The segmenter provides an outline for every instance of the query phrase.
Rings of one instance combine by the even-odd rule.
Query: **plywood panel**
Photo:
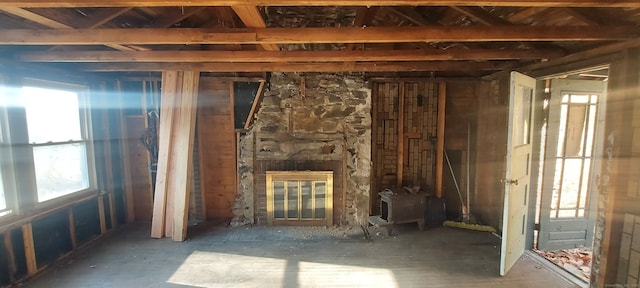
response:
[[[202,78],[200,88],[200,98],[198,116],[199,149],[201,165],[201,187],[205,201],[206,216],[208,219],[215,218],[233,218],[233,206],[235,202],[237,185],[236,180],[236,154],[235,131],[231,113],[231,82],[218,80]]]

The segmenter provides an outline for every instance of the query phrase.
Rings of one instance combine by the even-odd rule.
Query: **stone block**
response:
[[[632,234],[633,232],[633,227],[635,223],[635,218],[637,217],[632,214],[626,213],[625,212],[624,219],[623,232],[628,234]]]
[[[632,240],[631,247],[636,250],[639,251],[640,251],[640,224],[636,223],[635,225],[634,223],[634,232],[632,235]]]
[[[629,262],[629,271],[628,275],[636,279],[638,278],[640,270],[640,252],[633,250],[631,250]]]

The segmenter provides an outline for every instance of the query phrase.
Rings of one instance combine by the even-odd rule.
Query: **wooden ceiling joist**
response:
[[[87,72],[111,72],[118,71],[122,72],[159,71],[169,70],[182,71],[225,72],[377,72],[400,71],[457,71],[461,70],[480,71],[497,71],[512,68],[514,63],[507,61],[485,62],[463,61],[425,61],[421,62],[364,62],[326,63],[230,63],[225,62],[207,63],[99,63],[75,64],[74,67]]]
[[[172,29],[50,29],[35,30],[31,29],[8,29],[0,30],[0,44],[9,45],[80,45],[111,44],[172,44],[177,45],[200,44],[226,44],[331,43],[367,43],[460,42],[501,41],[588,41],[633,39],[638,36],[640,30],[636,27],[622,26],[612,27],[602,26],[585,28],[584,26],[494,26],[490,29],[475,27],[399,27],[345,28],[253,28],[206,29],[196,28]]]
[[[17,57],[22,61],[33,62],[192,62],[247,62],[251,63],[264,62],[331,62],[354,61],[431,61],[454,60],[497,60],[520,59],[548,59],[563,56],[561,50],[505,49],[460,49],[438,50],[408,50],[322,51],[155,51],[133,52],[103,51],[58,51],[32,52],[21,54]]]
[[[49,28],[58,29],[65,29],[69,30],[75,28],[54,20],[37,14],[25,9],[13,7],[2,7],[0,10],[42,25]],[[136,49],[136,47],[130,47],[115,43],[110,44],[104,44],[107,46],[117,50],[124,51],[130,51],[143,50],[141,49]]]
[[[507,0],[474,1],[470,0],[353,0],[178,0],[174,1],[160,0],[112,0],[108,1],[100,0],[0,0],[0,7],[45,7],[49,8],[60,7],[134,7],[205,6],[231,6],[240,5],[263,6],[498,6],[521,7],[640,7],[640,1],[636,0],[530,0],[523,1]]]
[[[238,5],[240,6],[233,6],[231,7],[236,14],[241,20],[247,28],[266,28],[266,24],[263,17],[256,6]],[[277,44],[261,44],[263,49],[269,51],[279,51],[280,49]]]

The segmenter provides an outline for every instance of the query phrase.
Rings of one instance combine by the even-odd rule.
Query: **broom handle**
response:
[[[458,193],[461,204],[464,210],[465,209],[465,204],[458,185],[455,175],[453,170],[447,153],[445,149],[444,151],[444,155],[447,163],[456,188],[457,193]]]

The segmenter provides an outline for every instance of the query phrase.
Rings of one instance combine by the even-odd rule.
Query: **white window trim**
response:
[[[73,199],[83,197],[89,194],[98,194],[95,156],[93,144],[92,126],[90,109],[91,107],[89,99],[89,90],[88,86],[29,78],[25,78],[22,83],[22,87],[27,86],[48,89],[54,89],[72,91],[76,92],[78,96],[80,122],[81,136],[83,140],[79,141],[63,142],[50,143],[53,145],[78,142],[85,143],[86,151],[88,175],[89,184],[87,188],[80,190],[61,196],[41,202],[38,201],[38,194],[37,190],[32,192],[34,201],[34,208],[38,209],[63,203]],[[28,143],[28,146],[32,148],[38,146],[49,146],[49,145],[38,143],[39,144]],[[27,165],[35,173],[35,163],[32,162]],[[33,156],[33,149],[30,149],[30,152]],[[36,187],[35,182],[32,187]]]

